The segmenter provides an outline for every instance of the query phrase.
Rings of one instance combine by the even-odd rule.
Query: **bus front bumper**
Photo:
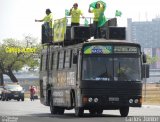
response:
[[[84,108],[88,108],[99,107],[106,109],[115,109],[113,108],[117,109],[124,106],[137,107],[141,107],[142,103],[142,98],[141,96],[137,97],[138,96],[134,97],[136,96],[130,97],[115,97],[99,96],[83,96],[82,99],[82,105]]]

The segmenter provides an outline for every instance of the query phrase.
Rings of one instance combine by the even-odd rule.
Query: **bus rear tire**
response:
[[[53,105],[53,100],[51,96],[50,98],[50,110],[51,114],[57,114],[58,112],[56,107],[54,106]]]
[[[84,113],[84,109],[81,107],[76,107],[75,110],[75,116],[80,117],[82,117]]]
[[[129,112],[129,107],[127,106],[125,107],[121,107],[120,110],[121,117],[127,117]]]

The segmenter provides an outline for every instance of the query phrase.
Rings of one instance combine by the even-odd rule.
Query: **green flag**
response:
[[[100,0],[101,1],[94,2],[90,4],[90,8],[91,6],[94,10],[96,7],[97,2],[100,3],[100,7],[103,7],[104,9],[104,11],[100,14],[98,22],[98,27],[99,27],[103,26],[106,22],[107,20],[104,14],[104,12],[106,8],[106,3]]]
[[[116,9],[115,16],[116,17],[118,16],[121,17],[122,13],[121,11],[117,10]]]
[[[89,23],[87,19],[85,18],[84,22],[84,26],[88,26]]]
[[[107,19],[104,15],[104,12],[102,13],[101,14],[98,21],[98,27],[100,27],[104,25],[107,21]]]
[[[100,0],[101,1],[94,2],[90,4],[90,7],[95,8],[96,8],[96,4],[97,2],[101,4],[100,5],[104,7],[104,11],[106,8],[106,3]]]
[[[65,9],[65,16],[69,16],[69,12],[70,14],[69,10]]]

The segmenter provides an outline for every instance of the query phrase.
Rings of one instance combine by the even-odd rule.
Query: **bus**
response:
[[[40,99],[41,103],[45,105],[50,107],[51,114],[64,114],[65,110],[75,109],[75,116],[84,116],[84,110],[89,110],[90,115],[98,115],[102,114],[104,110],[119,110],[122,117],[128,116],[130,106],[131,107],[141,107],[142,103],[142,82],[143,78],[147,78],[149,70],[148,66],[146,63],[146,58],[145,54],[141,50],[141,46],[137,43],[129,42],[125,40],[119,40],[94,39],[87,42],[66,46],[50,45],[46,46],[42,51],[41,55],[40,72]]]

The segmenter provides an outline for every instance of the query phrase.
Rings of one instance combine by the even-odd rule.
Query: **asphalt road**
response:
[[[130,111],[128,117],[120,117],[119,111],[117,110],[105,110],[101,116],[90,116],[87,110],[86,109],[84,117],[80,118],[79,117],[75,117],[74,112],[74,110],[66,110],[64,115],[51,115],[50,112],[49,107],[47,107],[41,104],[39,100],[32,101],[26,100],[24,102],[11,100],[12,101],[0,101],[0,122],[129,122],[133,121],[140,122],[145,122],[152,119],[155,122],[159,122],[160,120],[160,110],[160,106],[143,105],[141,108],[130,108]]]

